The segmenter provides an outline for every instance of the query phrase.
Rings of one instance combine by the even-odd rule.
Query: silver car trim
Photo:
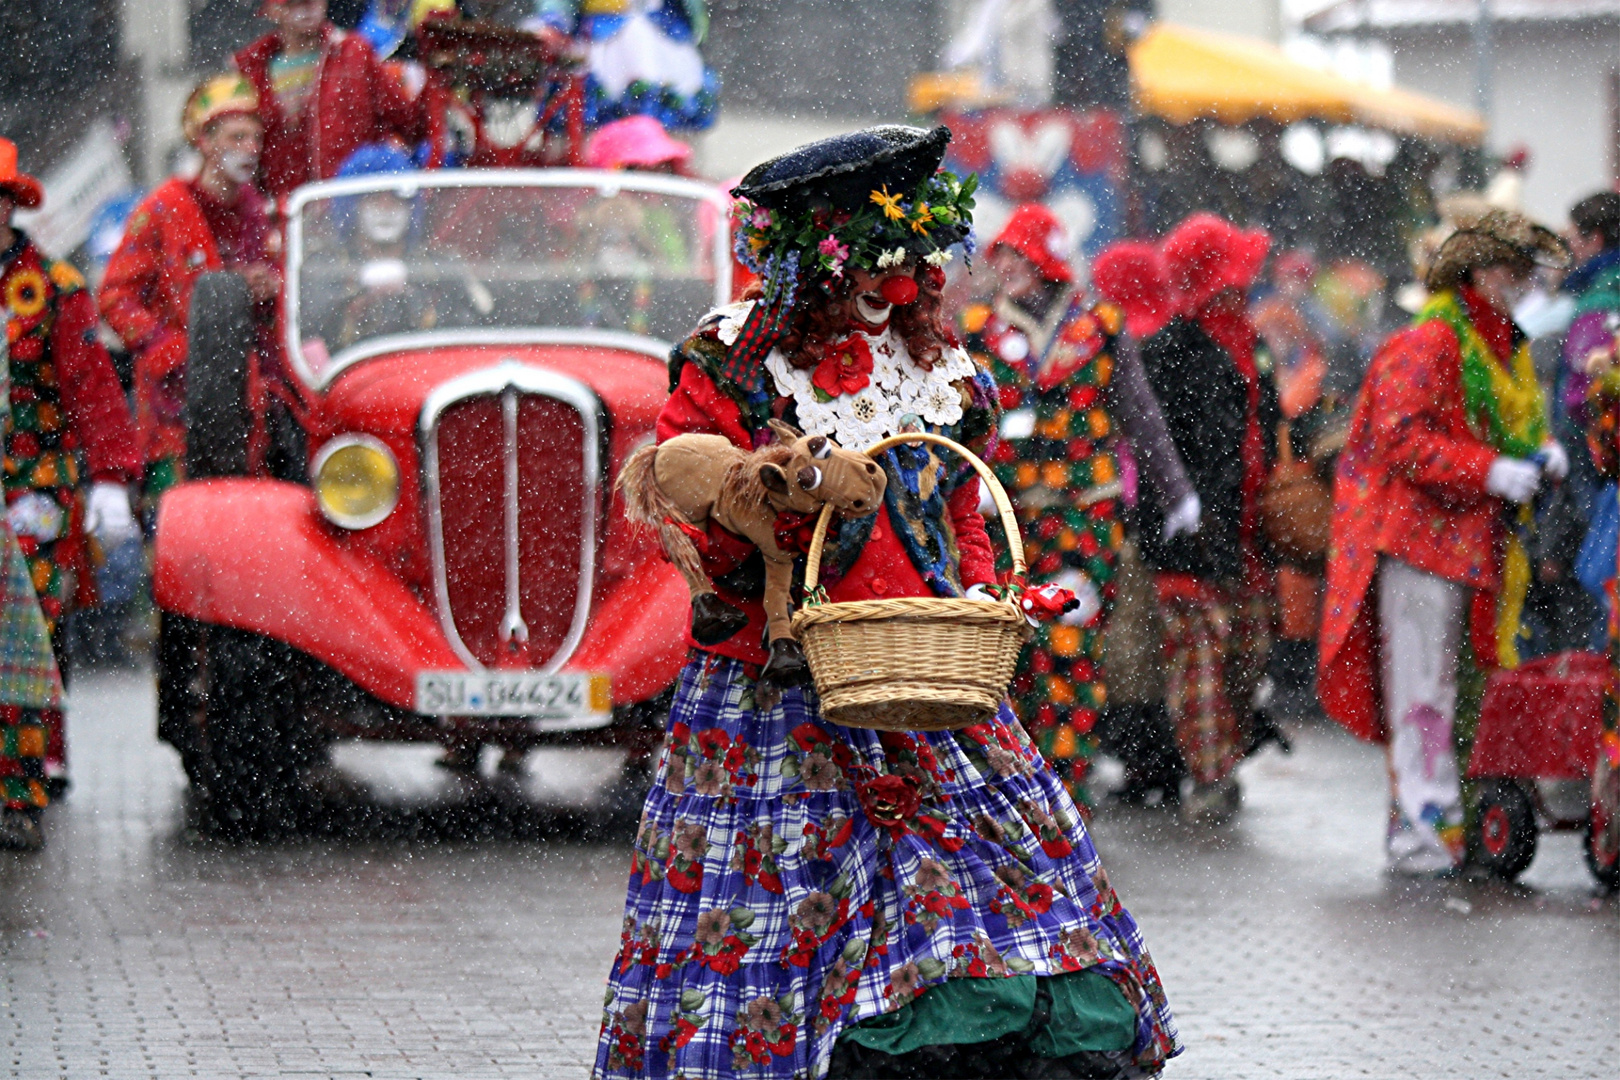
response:
[[[510,393],[515,407],[518,392],[548,397],[576,408],[583,424],[582,473],[584,495],[580,579],[572,623],[556,653],[538,672],[548,675],[557,671],[572,657],[586,631],[592,599],[602,485],[607,418],[601,400],[584,382],[505,357],[497,364],[456,377],[435,388],[425,399],[418,422],[434,596],[442,629],[453,649],[471,671],[487,670],[462,641],[450,607],[443,529],[437,429],[443,413],[455,403],[479,396],[504,397]],[[511,587],[517,581],[515,530],[506,529],[507,595],[510,615]],[[515,502],[516,437],[514,431],[504,485],[508,508]],[[516,522],[514,512],[506,518],[509,525]]]
[[[464,169],[376,175],[318,182],[299,187],[286,202],[286,253],[283,316],[286,353],[290,364],[307,386],[323,391],[340,372],[365,359],[411,346],[420,335],[391,335],[339,353],[319,375],[309,368],[302,353],[298,320],[303,238],[301,209],[312,200],[390,190],[408,198],[422,188],[593,188],[606,194],[627,190],[686,197],[712,205],[719,224],[729,221],[730,203],[722,189],[679,177],[567,168],[544,169]],[[732,266],[730,228],[716,228],[713,236],[714,294],[712,307],[720,307],[730,301]],[[485,331],[491,344],[551,344],[524,336],[533,333],[577,333],[568,328],[534,328]],[[617,339],[637,340],[634,334],[614,334]],[[666,345],[658,355],[668,354]]]
[[[510,648],[514,642],[522,646],[529,641],[529,630],[521,615],[519,540],[519,495],[518,424],[519,402],[518,391],[509,385],[502,393],[504,489],[503,510],[505,542],[505,582],[506,608],[500,629],[501,640]]]

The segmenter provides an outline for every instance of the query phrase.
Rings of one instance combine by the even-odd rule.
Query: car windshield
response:
[[[307,382],[320,387],[350,363],[385,352],[440,342],[517,342],[625,334],[667,342],[681,339],[707,309],[727,300],[730,265],[722,197],[711,187],[678,178],[560,170],[447,171],[361,178],[310,185],[295,194],[289,208],[287,338],[292,365]]]

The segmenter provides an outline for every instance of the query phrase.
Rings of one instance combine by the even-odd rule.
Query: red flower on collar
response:
[[[829,347],[826,355],[817,367],[812,378],[813,385],[831,398],[857,393],[868,385],[873,368],[873,356],[865,338],[859,335],[853,335]]]

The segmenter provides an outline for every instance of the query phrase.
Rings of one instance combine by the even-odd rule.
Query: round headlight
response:
[[[364,529],[378,524],[390,514],[397,503],[399,492],[399,471],[394,456],[385,444],[371,436],[347,435],[335,438],[322,447],[313,464],[314,487],[320,508],[325,517],[335,524],[348,529]]]

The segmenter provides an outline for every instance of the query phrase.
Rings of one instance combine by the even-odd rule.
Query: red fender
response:
[[[408,709],[413,707],[416,673],[425,670],[466,670],[431,611],[406,584],[368,552],[348,547],[319,514],[312,491],[303,485],[273,480],[232,478],[187,482],[169,490],[161,502],[154,556],[154,598],[165,611],[278,639],[329,665],[381,700]],[[685,660],[684,629],[689,619],[688,590],[673,566],[655,558],[598,597],[586,635],[566,668],[608,673],[616,705],[641,701],[671,685]]]

